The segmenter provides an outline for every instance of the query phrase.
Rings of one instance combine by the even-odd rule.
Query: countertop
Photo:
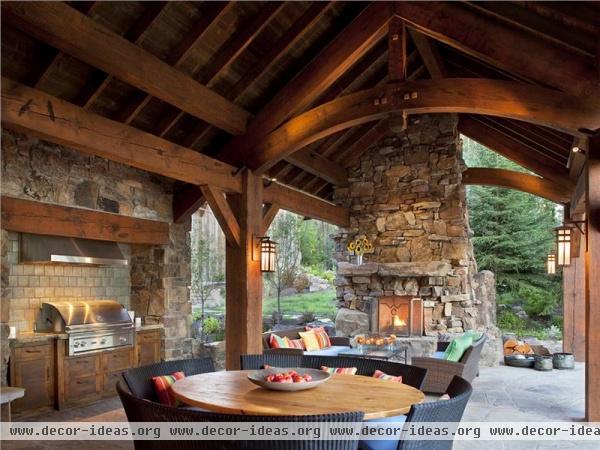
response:
[[[25,343],[42,342],[50,340],[61,339],[67,339],[68,337],[67,333],[54,333],[32,332],[22,332],[18,333],[16,338],[11,338],[10,341],[17,343]],[[162,329],[165,327],[161,324],[151,324],[147,325],[143,325],[139,327],[135,327],[135,332],[140,332],[158,329]]]

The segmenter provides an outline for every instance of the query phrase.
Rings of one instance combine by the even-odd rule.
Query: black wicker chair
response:
[[[122,402],[129,422],[167,422],[174,423],[207,422],[260,422],[271,423],[276,422],[357,423],[362,422],[364,413],[360,412],[352,412],[313,416],[254,416],[223,414],[172,407],[138,398],[128,392],[120,381],[117,385],[117,390]],[[134,440],[135,450],[232,450],[236,449],[253,450],[353,450],[357,448],[359,442],[355,440],[328,440],[282,441],[265,439],[260,441],[238,441],[208,440],[168,441]]]
[[[357,367],[357,375],[371,376],[378,369],[390,375],[398,376],[402,376],[403,383],[414,387],[420,390],[428,370],[417,367],[396,362],[373,359],[338,356],[301,355],[280,353],[272,353],[266,352],[261,355],[241,355],[241,366],[243,370],[252,369],[261,369],[266,364],[277,367],[296,367],[315,368],[319,369],[323,366],[334,367]]]
[[[152,381],[152,377],[157,376],[168,375],[177,371],[181,371],[188,376],[214,371],[214,366],[211,358],[198,358],[192,359],[167,361],[140,367],[127,370],[122,375],[131,393],[136,397],[153,401],[158,401]]]

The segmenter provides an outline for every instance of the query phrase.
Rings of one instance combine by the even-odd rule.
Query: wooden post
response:
[[[404,81],[406,78],[406,33],[404,21],[396,17],[392,17],[389,23],[388,36],[388,81],[393,82]]]
[[[585,237],[580,235],[580,239],[574,239],[572,244],[580,246],[579,251],[579,257],[572,258],[571,265],[563,268],[563,351],[573,353],[576,361],[581,362],[585,361],[586,312],[585,293]],[[577,254],[575,248],[572,253]],[[575,234],[580,233],[575,230]]]
[[[600,422],[600,329],[598,325],[600,321],[600,135],[595,135],[589,142],[587,170],[587,219],[586,236],[587,240],[586,263],[586,388],[586,420],[592,422]]]
[[[233,370],[240,368],[240,355],[262,353],[262,297],[263,287],[257,248],[252,249],[256,244],[256,238],[262,235],[263,218],[262,214],[263,192],[262,179],[247,170],[242,177],[242,194],[228,194],[228,201],[239,225],[240,231],[240,246],[235,246],[228,242],[226,248],[226,369]]]

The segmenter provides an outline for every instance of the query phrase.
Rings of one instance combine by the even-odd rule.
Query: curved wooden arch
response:
[[[468,168],[462,175],[463,184],[468,185],[480,185],[504,187],[535,195],[559,204],[563,204],[570,201],[571,193],[560,187],[548,180],[537,176],[505,169],[487,168]]]
[[[291,119],[269,134],[245,155],[238,155],[244,164],[260,174],[286,156],[315,141],[347,128],[385,117],[393,113],[405,111],[409,114],[436,113],[462,113],[481,114],[515,119],[550,127],[575,135],[581,135],[580,129],[600,129],[600,103],[595,99],[580,99],[572,95],[541,87],[509,81],[468,78],[450,78],[446,79],[412,81],[373,88],[342,97],[324,104]]]

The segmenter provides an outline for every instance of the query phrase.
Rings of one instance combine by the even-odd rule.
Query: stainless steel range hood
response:
[[[26,263],[65,263],[99,265],[112,265],[125,266],[129,263],[122,253],[117,243],[113,242],[85,239],[22,233],[20,240],[20,261]]]

